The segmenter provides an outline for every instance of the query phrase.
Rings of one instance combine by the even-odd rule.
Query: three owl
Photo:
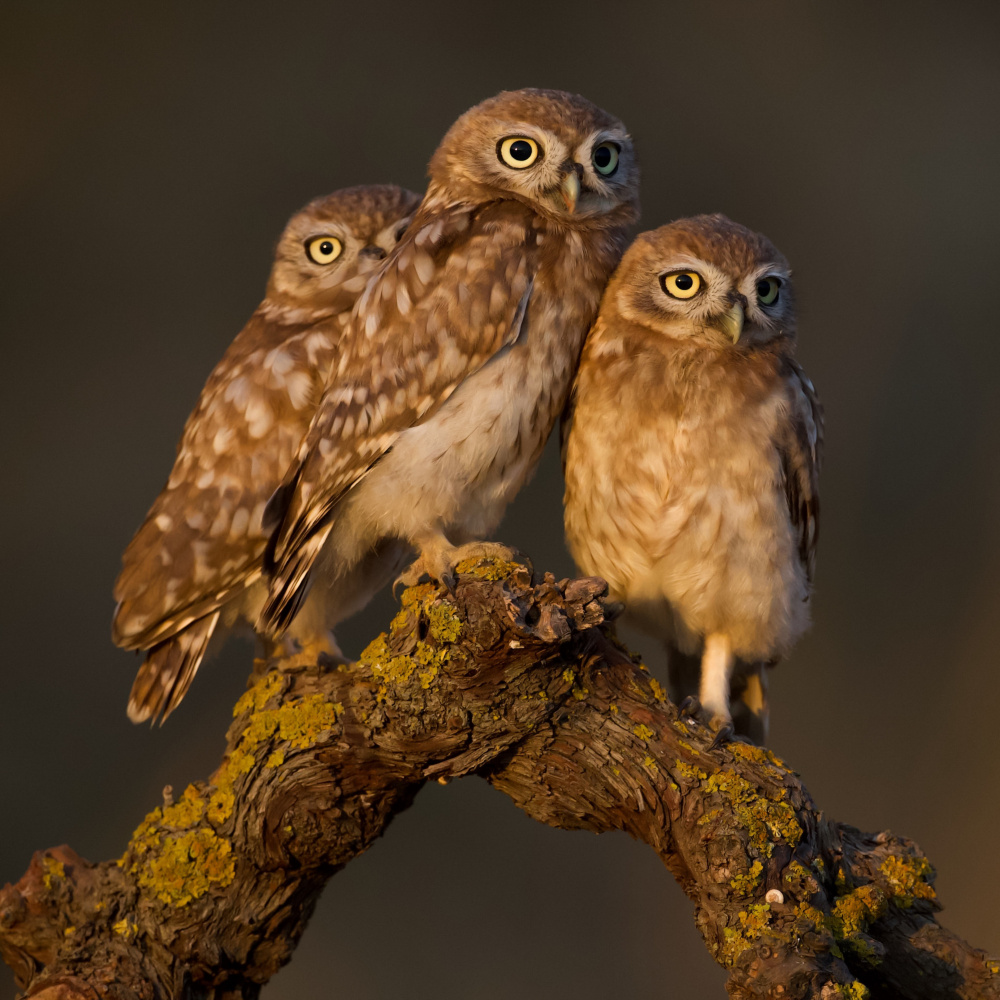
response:
[[[459,117],[432,156],[424,199],[392,187],[352,189],[313,203],[291,221],[279,245],[267,297],[212,374],[186,427],[171,478],[125,554],[113,635],[121,646],[148,650],[128,707],[136,721],[176,708],[219,626],[248,620],[262,636],[338,652],[327,630],[362,605],[416,553],[403,582],[430,577],[450,583],[456,563],[470,555],[509,551],[483,541],[532,472],[576,379],[564,432],[567,537],[581,571],[605,577],[633,620],[663,639],[669,650],[672,694],[697,696],[723,737],[731,731],[730,688],[751,714],[745,730],[761,740],[767,727],[763,664],[783,654],[805,627],[815,540],[821,415],[814,390],[792,358],[795,321],[787,263],[765,239],[718,216],[692,218],[639,237],[622,260],[628,227],[638,218],[638,171],[631,140],[622,122],[575,94],[532,89],[501,93]]]
[[[720,215],[689,218],[637,237],[608,286],[585,347],[564,429],[565,523],[569,546],[581,571],[604,577],[632,623],[662,640],[667,648],[671,695],[676,702],[701,703],[722,741],[733,733],[731,694],[737,699],[739,731],[762,743],[767,733],[766,665],[783,656],[806,628],[818,523],[818,477],[822,439],[822,412],[813,386],[794,359],[796,316],[788,263],[768,240]]]

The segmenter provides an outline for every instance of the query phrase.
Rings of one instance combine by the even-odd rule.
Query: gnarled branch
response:
[[[770,751],[738,743],[710,751],[711,732],[678,716],[658,683],[608,636],[600,580],[534,581],[526,566],[482,561],[462,565],[454,595],[426,584],[408,590],[388,631],[372,642],[355,664],[323,668],[304,655],[273,663],[257,662],[250,686],[236,707],[223,763],[207,783],[198,783],[146,816],[119,861],[92,865],[65,847],[37,853],[23,879],[0,892],[0,952],[30,996],[56,1000],[84,998],[252,997],[291,955],[325,881],[372,843],[426,781],[479,773],[536,820],[561,828],[626,831],[655,850],[695,905],[695,919],[711,954],[730,971],[728,993],[736,998],[1000,998],[1000,965],[936,924],[932,868],[914,843],[885,833],[870,835],[824,818],[795,774]]]

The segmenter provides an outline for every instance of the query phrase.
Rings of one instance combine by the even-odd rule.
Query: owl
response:
[[[495,529],[506,507],[531,473],[565,401],[587,329],[596,314],[603,286],[622,254],[627,226],[637,218],[638,173],[631,139],[621,122],[581,97],[559,91],[529,89],[502,93],[463,114],[447,133],[429,163],[429,187],[409,229],[360,298],[344,337],[344,349],[299,455],[296,468],[269,505],[267,522],[275,528],[270,554],[271,587],[258,627],[278,635],[294,618],[314,576],[327,580],[350,574],[366,552],[395,538],[412,546],[420,554],[401,582],[429,577],[447,582],[460,558],[510,551],[478,541]]]
[[[812,383],[794,359],[796,313],[788,263],[768,240],[718,214],[685,219],[637,237],[608,285],[583,353],[563,431],[566,536],[580,571],[607,579],[612,597],[624,603],[627,620],[666,644],[672,697],[697,697],[722,741],[733,734],[730,692],[738,698],[743,733],[762,743],[767,731],[766,666],[785,655],[807,626],[818,522],[818,478],[822,440],[822,411]]]
[[[211,374],[184,429],[171,476],[126,550],[114,593],[117,603],[112,629],[114,642],[125,648],[146,651],[128,702],[128,715],[136,722],[171,713],[187,691],[211,638],[240,621],[254,622],[266,589],[261,579],[261,563],[267,539],[261,524],[265,504],[288,471],[318,405],[328,373],[337,360],[349,313],[375,267],[392,251],[420,196],[389,185],[350,188],[313,201],[291,219],[280,238],[264,299]],[[294,638],[320,642],[327,629],[357,608],[404,564],[408,551],[390,546],[368,554],[348,589],[322,595],[300,619]]]

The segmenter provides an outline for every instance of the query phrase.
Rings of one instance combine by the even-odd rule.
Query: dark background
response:
[[[0,19],[0,313],[2,325],[2,643],[0,675],[0,883],[20,877],[33,850],[65,842],[93,861],[116,856],[166,783],[178,790],[215,768],[232,706],[248,674],[250,644],[235,641],[201,673],[184,705],[162,730],[131,727],[123,711],[136,660],[110,645],[111,586],[122,550],[167,475],[180,429],[208,372],[261,297],[274,242],[287,217],[310,197],[355,182],[395,181],[417,189],[437,141],[460,111],[501,89],[530,85],[575,89],[625,119],[642,159],[645,228],[694,212],[720,210],[768,234],[795,266],[802,315],[800,356],[826,402],[828,443],[814,628],[773,678],[773,747],[799,770],[826,814],[868,829],[889,828],[917,839],[938,868],[944,923],[995,954],[1000,950],[997,642],[1000,638],[1000,396],[999,392],[1000,67],[996,5],[737,3],[364,3],[160,5],[37,2],[4,4]],[[427,788],[377,845],[332,882],[293,962],[263,991],[266,999],[342,997],[721,997],[723,977],[700,944],[688,903],[650,853],[624,837],[564,833],[537,826],[478,779]],[[560,576],[572,571],[561,540],[560,476],[553,448],[500,532]],[[391,614],[387,599],[341,634],[354,653]]]

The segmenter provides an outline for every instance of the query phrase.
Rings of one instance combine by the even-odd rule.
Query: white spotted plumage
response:
[[[129,716],[137,721],[172,711],[185,693],[218,625],[255,619],[265,590],[259,579],[267,538],[262,522],[267,501],[290,466],[313,415],[331,367],[336,363],[350,310],[375,266],[390,251],[419,200],[416,195],[390,185],[347,189],[313,202],[291,219],[279,241],[265,299],[213,371],[185,428],[169,480],[124,554],[123,567],[114,590],[118,602],[112,636],[121,647],[148,651],[129,700]],[[405,550],[374,556],[359,568],[349,591],[318,592],[313,612],[300,620],[296,638],[313,640],[368,598],[375,587],[395,572]],[[341,253],[329,263],[318,263],[309,256],[308,243],[323,235],[340,242]]]
[[[430,163],[430,186],[407,234],[362,295],[344,338],[344,352],[299,454],[299,465],[275,498],[274,575],[259,626],[277,635],[294,620],[316,565],[328,576],[346,573],[373,546],[398,538],[419,550],[420,558],[404,579],[446,575],[459,556],[452,545],[483,537],[496,527],[505,508],[532,471],[564,402],[586,330],[594,317],[604,283],[621,254],[626,226],[636,218],[638,177],[631,142],[621,122],[579,97],[556,91],[523,90],[499,95],[464,114],[446,135]],[[529,167],[517,170],[501,161],[500,143],[510,136],[523,136],[541,151]],[[599,176],[591,160],[599,142],[614,143],[621,157],[614,176]]]

